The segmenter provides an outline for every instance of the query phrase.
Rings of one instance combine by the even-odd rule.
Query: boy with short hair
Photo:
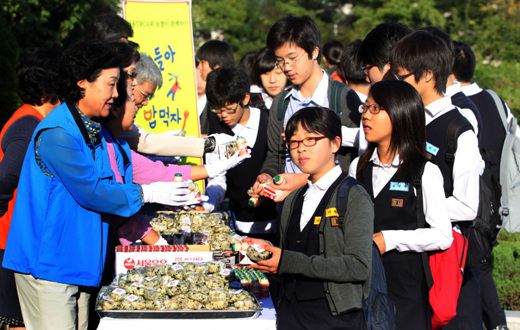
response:
[[[274,202],[268,199],[264,200],[261,207],[253,207],[248,205],[249,198],[247,192],[249,188],[254,182],[267,153],[267,139],[268,111],[249,107],[250,93],[250,84],[248,76],[242,69],[234,67],[224,67],[213,70],[207,77],[206,92],[211,111],[221,120],[211,133],[225,133],[220,135],[219,142],[227,133],[228,141],[236,140],[237,136],[245,137],[246,145],[251,148],[251,157],[241,164],[217,177],[210,180],[207,189],[210,200],[202,205],[211,212],[227,196],[230,202],[229,206],[235,217],[235,228],[239,234],[246,234],[252,237],[268,239],[273,239],[275,227],[273,221],[277,214]],[[211,157],[219,157],[214,154],[207,154],[208,161],[211,162]]]
[[[401,23],[391,22],[387,22],[378,25],[370,31],[362,42],[359,52],[363,70],[370,84],[373,84],[382,80],[387,71],[390,70],[390,55],[394,46],[398,41],[411,32],[411,30],[405,25]]]
[[[255,184],[270,180],[279,173],[301,173],[291,160],[286,150],[282,134],[290,117],[300,109],[313,106],[328,107],[337,113],[341,118],[343,129],[343,134],[357,135],[359,130],[358,124],[350,117],[354,112],[347,107],[346,97],[349,87],[332,79],[320,68],[321,55],[321,38],[318,26],[312,18],[304,16],[287,15],[274,24],[267,37],[267,47],[274,52],[277,60],[276,66],[282,70],[293,85],[293,89],[282,92],[274,100],[269,114],[268,141],[268,154]],[[346,171],[350,162],[357,154],[357,149],[351,148],[340,152],[340,163]],[[304,179],[300,183],[306,183],[306,176],[299,176]],[[355,140],[355,138],[347,139],[343,136],[345,140]]]
[[[479,151],[477,138],[473,131],[466,125],[457,139],[457,147],[452,165],[446,159],[446,134],[448,125],[456,119],[468,122],[452,104],[450,97],[444,96],[447,80],[453,68],[453,53],[442,39],[428,31],[415,31],[399,41],[393,50],[390,59],[392,72],[396,79],[406,81],[416,88],[422,99],[425,107],[426,121],[427,151],[429,159],[440,168],[444,181],[444,187],[449,209],[451,221],[461,226],[467,226],[476,217],[479,201],[479,176],[483,170],[483,164]],[[457,309],[457,315],[444,329],[476,329],[482,326],[478,303],[478,270],[473,267],[465,267],[464,280],[459,297]]]

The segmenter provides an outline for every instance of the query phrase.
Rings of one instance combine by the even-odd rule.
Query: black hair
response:
[[[422,31],[426,31],[431,33],[436,36],[441,38],[446,44],[450,50],[454,53],[454,42],[452,38],[445,32],[438,28],[434,26],[427,26],[419,29],[417,30]]]
[[[443,39],[428,31],[418,30],[408,35],[396,44],[391,56],[391,66],[394,71],[399,67],[406,68],[409,72],[414,74],[415,80],[417,83],[427,70],[431,70],[434,76],[435,82],[434,88],[439,94],[443,94],[446,89],[447,80],[452,71],[454,60],[452,51]]]
[[[230,67],[235,65],[233,51],[230,45],[226,42],[218,40],[210,40],[202,45],[197,51],[196,56],[197,61],[203,60],[208,61],[209,65],[211,69],[215,69],[217,65],[221,67]]]
[[[276,56],[275,56],[274,52],[267,48],[262,48],[257,54],[254,60],[252,70],[250,75],[251,83],[254,85],[262,86],[261,75],[269,72],[275,69]]]
[[[251,50],[246,53],[240,60],[238,64],[238,67],[242,68],[246,73],[250,77],[253,69],[253,64],[255,60],[256,56],[259,51],[260,50]]]
[[[349,84],[369,85],[366,79],[366,77],[362,69],[363,64],[360,59],[359,55],[359,51],[362,43],[359,39],[352,42],[345,47],[342,54],[340,64],[338,67],[338,75],[345,81]]]
[[[121,38],[128,38],[133,37],[133,30],[131,25],[125,19],[118,15],[113,13],[105,13],[107,14],[102,14],[97,17],[87,33],[87,39],[94,41],[104,41],[108,42],[117,41],[121,41]]]
[[[17,92],[23,102],[30,105],[37,106],[41,106],[45,102],[49,102],[53,104],[57,103],[59,99],[56,86],[58,74],[57,72],[61,54],[61,50],[56,48],[38,48],[25,53],[20,56],[16,69],[17,75]]]
[[[310,16],[298,16],[291,14],[285,16],[276,22],[271,28],[267,37],[266,43],[268,48],[274,52],[278,48],[282,46],[287,42],[293,43],[304,50],[308,55],[309,59],[312,59],[312,55],[315,48],[318,47],[319,51],[317,62],[320,63],[322,55],[321,42],[321,38],[319,28],[316,22]]]
[[[369,64],[377,66],[382,72],[385,64],[389,62],[391,52],[394,46],[398,41],[411,32],[411,30],[405,25],[401,23],[387,22],[378,25],[370,31],[362,42],[359,52],[361,61],[363,65]]]
[[[452,71],[457,81],[462,82],[468,83],[472,81],[475,70],[476,65],[476,61],[475,56],[470,46],[462,42],[454,41],[454,47],[455,59],[453,69]]]
[[[82,98],[82,89],[76,83],[84,79],[90,82],[95,81],[99,76],[102,70],[112,68],[121,68],[121,59],[108,45],[99,42],[85,41],[80,41],[70,46],[62,55],[59,67],[58,91],[61,99],[68,102],[75,103]]]
[[[230,104],[242,101],[250,89],[250,84],[248,76],[243,69],[236,67],[221,67],[210,72],[207,77],[206,84],[206,94],[208,103],[213,107],[218,108],[222,108]],[[247,106],[243,104],[242,106]]]
[[[322,134],[332,141],[338,137],[340,137],[341,142],[341,123],[340,119],[336,113],[328,108],[320,107],[308,107],[300,110],[291,116],[287,124],[285,131],[285,140],[288,144],[291,138],[297,130],[299,125],[306,131],[312,133]]]
[[[392,126],[391,140],[389,148],[391,153],[398,154],[401,162],[400,170],[405,179],[411,179],[414,173],[426,158],[426,153],[425,149],[426,141],[425,118],[425,110],[420,96],[416,89],[406,82],[395,80],[383,80],[371,86],[369,94],[379,106],[383,107],[389,116]],[[360,158],[358,163],[356,176],[358,180],[363,181],[363,173],[377,145],[374,143],[369,143],[367,150]]]
[[[323,45],[323,56],[325,57],[329,64],[334,65],[338,65],[341,59],[341,57],[343,50],[343,45],[340,41],[336,40],[332,40],[327,42]]]
[[[133,63],[137,63],[140,59],[140,55],[138,51],[127,43],[118,41],[119,42],[112,42],[108,43],[109,47],[117,54],[120,56],[122,61],[121,65],[124,69],[129,66]]]

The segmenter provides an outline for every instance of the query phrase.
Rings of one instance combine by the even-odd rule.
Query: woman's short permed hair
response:
[[[61,99],[73,103],[78,102],[82,97],[82,88],[78,87],[78,82],[85,79],[90,82],[95,81],[99,76],[102,70],[113,68],[121,68],[122,61],[120,56],[118,55],[104,43],[85,41],[81,41],[74,44],[65,50],[60,61],[58,85],[58,92]]]
[[[19,59],[16,69],[17,73],[17,92],[23,102],[30,105],[37,106],[41,106],[44,102],[57,103],[59,99],[56,86],[58,74],[58,64],[60,60],[61,50],[54,48],[37,48],[29,52],[22,54]]]
[[[290,143],[290,138],[294,135],[300,124],[304,130],[310,133],[314,133],[321,134],[332,140],[336,139],[336,137],[340,137],[341,142],[341,122],[339,116],[333,111],[327,108],[319,107],[307,107],[298,111],[293,115],[292,115],[287,124],[285,131],[285,141]]]

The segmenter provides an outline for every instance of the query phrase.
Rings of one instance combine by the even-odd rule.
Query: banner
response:
[[[123,2],[123,16],[131,24],[134,31],[134,37],[129,39],[139,44],[139,51],[150,55],[161,70],[163,79],[163,86],[155,92],[154,98],[137,113],[135,121],[142,127],[151,132],[158,133],[180,129],[184,129],[187,136],[200,136],[197,106],[197,98],[195,76],[195,67],[191,12],[191,1],[182,1],[168,0],[162,1],[131,0]]]

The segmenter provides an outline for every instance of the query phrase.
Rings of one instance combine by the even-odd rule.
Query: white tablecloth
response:
[[[260,304],[263,309],[258,318],[206,319],[128,319],[102,318],[97,329],[106,330],[114,330],[121,329],[128,330],[159,329],[194,329],[229,330],[231,326],[236,329],[240,328],[250,330],[276,330],[276,315],[271,298],[265,298],[260,300]]]

